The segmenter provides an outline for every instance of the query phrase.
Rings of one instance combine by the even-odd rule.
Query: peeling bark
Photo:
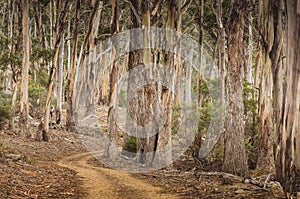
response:
[[[294,1],[287,1],[287,48],[287,64],[286,75],[284,85],[284,97],[282,107],[282,114],[280,119],[280,123],[278,127],[278,145],[276,151],[276,170],[277,178],[287,193],[292,194],[299,195],[300,189],[300,139],[300,69],[300,34],[299,36],[300,28],[300,0]]]

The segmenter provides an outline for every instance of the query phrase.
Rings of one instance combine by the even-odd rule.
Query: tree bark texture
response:
[[[228,30],[228,71],[226,84],[227,90],[227,111],[226,126],[224,150],[224,158],[223,171],[231,173],[237,175],[244,176],[248,176],[248,168],[244,140],[244,131],[243,116],[244,112],[243,99],[242,74],[242,64],[241,59],[243,48],[244,43],[243,38],[244,40],[245,13],[248,1],[246,0],[237,0],[232,2],[231,13],[227,22]]]
[[[271,4],[269,0],[264,1],[259,1],[259,21],[261,29],[262,35],[262,47],[261,62],[262,66],[260,86],[259,101],[258,124],[259,144],[259,150],[258,157],[257,168],[266,172],[271,173],[275,171],[275,167],[273,151],[273,140],[274,136],[273,131],[273,105],[272,101],[273,97],[273,86],[272,65],[271,59],[269,55],[272,49],[274,37],[274,34],[272,10]]]
[[[300,0],[294,1],[287,1],[287,64],[286,75],[284,85],[284,97],[282,107],[282,114],[280,120],[280,124],[278,128],[279,135],[278,140],[279,143],[276,152],[276,168],[277,178],[283,187],[285,191],[291,194],[300,192],[300,127],[299,129],[300,123],[300,34],[299,36],[300,28]]]
[[[30,52],[29,23],[29,0],[26,0],[22,1],[22,10],[23,14],[22,19],[22,23],[23,31],[22,29],[23,43],[23,51],[22,72],[21,83],[20,96],[20,126],[21,134],[30,137],[31,135],[29,127],[29,115],[28,96],[28,92],[29,70],[29,64]]]

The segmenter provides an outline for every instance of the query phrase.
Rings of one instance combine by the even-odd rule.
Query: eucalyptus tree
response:
[[[68,9],[69,9],[70,3],[69,1],[61,1],[63,2],[58,1],[57,4],[56,10],[58,14],[57,19],[55,25],[55,31],[56,31],[55,35],[54,46],[53,51],[52,64],[50,72],[50,76],[48,81],[47,92],[46,101],[44,111],[44,120],[40,122],[44,123],[43,124],[41,131],[42,129],[42,132],[37,132],[36,138],[37,140],[41,140],[48,141],[49,139],[49,124],[50,114],[51,100],[53,92],[54,85],[56,77],[56,74],[58,66],[58,61],[61,43],[62,43],[62,38],[65,30],[67,13]]]
[[[300,0],[296,0],[294,1],[286,1],[287,7],[287,26],[286,35],[287,33],[286,43],[287,55],[286,53],[287,63],[286,74],[284,82],[284,96],[282,105],[280,121],[278,128],[278,146],[276,150],[276,170],[277,178],[290,198],[292,198],[292,194],[295,194],[297,198],[300,197],[300,155],[299,157],[300,149],[300,130],[299,126],[300,122],[300,53],[299,49],[300,47],[300,8],[299,10]]]
[[[224,154],[223,170],[230,173],[242,176],[248,176],[248,167],[244,139],[244,128],[243,117],[244,111],[243,98],[243,94],[242,73],[243,63],[241,59],[243,50],[245,26],[245,19],[248,0],[234,0],[230,6],[230,15],[227,22],[227,30],[228,39],[227,43],[228,49],[228,66],[226,86],[227,90],[226,129],[225,135]]]
[[[116,156],[116,153],[111,146],[111,143],[117,143],[117,125],[115,120],[116,116],[116,109],[118,104],[117,99],[118,86],[119,70],[120,66],[119,68],[120,61],[118,57],[118,41],[117,39],[113,39],[112,50],[113,50],[112,63],[112,69],[110,75],[110,85],[109,106],[108,116],[109,130],[109,136],[110,142],[107,147],[106,150],[106,156],[109,157]],[[120,19],[119,1],[117,0],[113,0],[111,1],[112,5],[112,14],[111,33],[112,37],[117,34],[119,33],[119,17]]]
[[[272,94],[273,84],[272,69],[271,60],[269,55],[272,49],[273,41],[273,26],[272,22],[273,18],[271,11],[271,6],[270,1],[259,1],[259,26],[261,30],[262,34],[261,55],[261,74],[259,100],[259,131],[258,129],[259,137],[259,149],[258,160],[257,164],[258,168],[266,171],[273,172],[275,167],[274,163],[273,152],[273,119],[272,121],[273,113]]]
[[[23,51],[22,72],[21,80],[20,95],[20,117],[19,121],[20,125],[20,129],[22,134],[30,137],[31,135],[29,127],[29,114],[28,93],[28,83],[29,79],[30,49],[30,37],[29,26],[30,28],[29,19],[29,0],[26,0],[22,1],[22,25],[23,47]]]

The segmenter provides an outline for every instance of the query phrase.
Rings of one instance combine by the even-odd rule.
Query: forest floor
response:
[[[37,142],[33,139],[24,138],[9,131],[0,131],[0,198],[12,199],[17,198],[65,198],[74,199],[79,198],[98,199],[130,199],[159,198],[172,199],[181,198],[186,199],[199,198],[203,199],[208,198],[282,198],[284,197],[277,183],[265,183],[269,186],[263,187],[251,183],[247,180],[219,172],[207,172],[208,168],[204,169],[199,167],[191,157],[185,156],[169,167],[148,173],[140,173],[132,174],[121,171],[108,168],[97,159],[95,157],[93,153],[89,153],[83,144],[79,134],[67,132],[62,130],[52,130],[51,134],[51,138],[49,142]],[[260,178],[261,183],[267,182],[266,178]]]

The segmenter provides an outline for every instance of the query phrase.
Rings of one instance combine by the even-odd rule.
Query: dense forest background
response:
[[[180,129],[183,107],[192,102],[196,105],[197,128],[192,145],[189,149],[199,164],[214,164],[216,169],[246,178],[254,173],[265,174],[276,173],[276,177],[290,197],[300,191],[300,69],[300,0],[294,0],[147,0],[89,0],[60,1],[56,0],[0,0],[0,100],[0,129],[14,132],[18,135],[29,138],[34,137],[36,141],[50,141],[52,129],[64,129],[75,132],[79,120],[90,115],[97,115],[97,106],[108,106],[108,128],[106,133],[113,143],[122,137],[123,150],[135,153],[139,163],[150,165],[159,161],[172,162],[172,153],[165,151],[162,157],[155,156],[155,152],[167,146]],[[197,60],[199,71],[182,59],[180,54],[161,49],[134,49],[134,33],[130,33],[129,44],[133,50],[119,56],[117,40],[111,41],[111,53],[105,55],[107,40],[111,37],[125,31],[137,28],[146,30],[151,27],[157,27],[188,35],[199,45]],[[123,74],[131,71],[138,65],[146,65],[150,63],[156,63],[149,71],[140,69],[145,77],[159,70],[158,64],[164,66],[163,71],[174,70],[172,74],[165,79],[174,90],[151,83],[129,97],[133,85],[129,82],[126,91],[119,92],[118,83]],[[131,117],[138,125],[143,126],[150,122],[154,123],[159,109],[164,109],[163,126],[158,133],[153,136],[139,137],[139,131],[131,129],[131,136],[121,133],[116,121],[117,109],[125,104],[128,108],[123,117]],[[224,128],[215,129],[217,137],[207,136],[209,127],[219,111],[224,108]],[[202,65],[216,69],[216,74],[210,79],[204,79],[200,69]],[[107,157],[117,156],[115,151],[109,143],[104,151]],[[183,47],[166,39],[164,42],[180,52]],[[183,91],[178,85],[182,81],[186,83]],[[219,101],[214,101],[212,95],[217,93]],[[203,155],[206,146],[211,153]],[[177,96],[184,95],[184,104]],[[212,84],[218,89],[211,92]],[[210,142],[211,138],[214,146],[207,146]]]

